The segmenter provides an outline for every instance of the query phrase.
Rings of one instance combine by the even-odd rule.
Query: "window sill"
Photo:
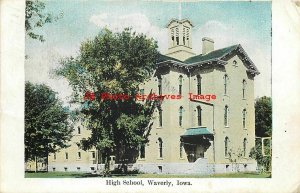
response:
[[[138,161],[146,161],[146,159],[144,158],[139,158]]]
[[[77,158],[76,161],[81,161],[82,159]]]
[[[156,127],[156,129],[162,129],[164,127]]]
[[[163,160],[163,158],[157,158],[157,160]]]
[[[248,100],[246,98],[242,98],[242,100]]]
[[[181,160],[185,160],[185,158],[178,158]]]
[[[225,128],[229,128],[229,126],[225,126]]]

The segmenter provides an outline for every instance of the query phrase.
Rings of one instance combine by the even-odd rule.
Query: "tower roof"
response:
[[[188,22],[193,28],[193,25],[191,21],[187,19],[181,19],[183,20],[175,19],[171,19],[169,23],[168,23],[166,27],[168,28],[171,24],[175,22],[179,24],[184,24],[182,23]]]

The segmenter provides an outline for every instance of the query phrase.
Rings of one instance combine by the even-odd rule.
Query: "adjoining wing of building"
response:
[[[154,173],[192,173],[205,174],[256,170],[256,161],[249,158],[250,149],[255,146],[255,123],[254,100],[254,77],[260,73],[244,50],[241,45],[233,45],[214,51],[214,40],[204,37],[202,41],[202,54],[194,54],[192,47],[192,24],[188,19],[180,20],[172,19],[167,26],[168,30],[169,46],[167,54],[160,56],[157,69],[151,80],[140,86],[141,92],[145,93],[154,92],[158,94],[181,94],[182,98],[178,100],[164,100],[160,108],[156,108],[154,122],[148,144],[141,145],[139,159],[129,167],[145,172]],[[95,150],[87,151],[80,150],[76,145],[82,137],[87,137],[90,132],[78,124],[75,129],[76,134],[73,138],[71,147],[49,156],[49,171],[93,171],[96,167],[96,154]],[[189,92],[193,95],[215,95],[217,99],[205,100],[196,98],[189,100]]]

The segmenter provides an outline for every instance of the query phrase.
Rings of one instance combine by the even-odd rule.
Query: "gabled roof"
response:
[[[184,61],[181,61],[177,59],[168,56],[162,55],[161,54],[158,60],[158,63],[165,63],[172,64],[183,67],[189,70],[197,66],[201,66],[209,64],[210,65],[213,61],[214,63],[224,65],[228,63],[223,59],[234,51],[238,52],[236,53],[241,59],[245,64],[248,69],[247,71],[251,73],[256,75],[260,74],[257,68],[244,50],[240,44],[236,45],[235,45],[216,50],[204,55],[200,54],[189,58]]]
[[[213,51],[207,54],[203,55],[202,54],[191,57],[185,60],[184,63],[189,64],[199,62],[210,60],[218,58],[220,58],[226,54],[227,54],[236,49],[239,45],[234,45],[232,46],[216,50]]]

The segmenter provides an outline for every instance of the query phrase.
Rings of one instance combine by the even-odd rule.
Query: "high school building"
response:
[[[248,157],[250,150],[255,144],[254,88],[254,77],[260,73],[240,44],[214,50],[214,40],[204,37],[202,41],[202,54],[194,53],[192,47],[192,23],[187,19],[182,20],[172,19],[167,26],[169,42],[168,52],[160,57],[157,69],[151,80],[144,84],[140,85],[140,92],[148,94],[151,90],[157,94],[169,94],[182,95],[181,99],[163,100],[161,107],[156,109],[149,142],[140,146],[140,154],[136,163],[132,163],[130,167],[144,172],[157,173],[200,173],[204,174],[243,171],[256,171],[256,161]],[[96,154],[95,150],[87,151],[80,150],[76,144],[84,137],[89,136],[89,131],[79,124],[75,128],[75,133],[70,147],[55,154],[49,155],[49,171],[92,171],[96,169]],[[202,97],[211,97],[206,99]]]

